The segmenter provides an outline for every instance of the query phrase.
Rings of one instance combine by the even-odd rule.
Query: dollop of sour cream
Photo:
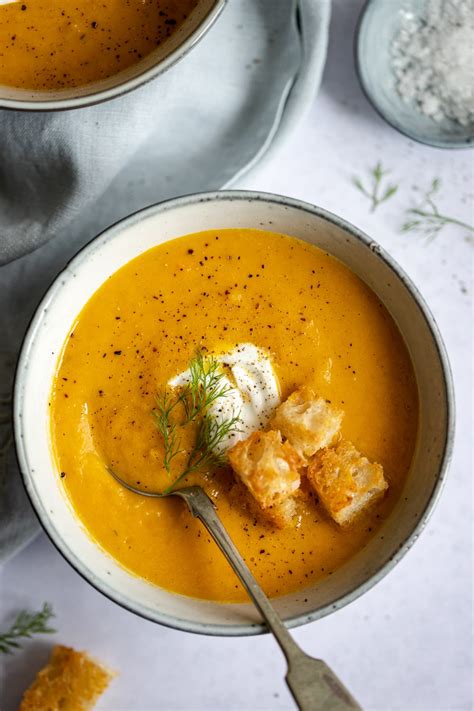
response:
[[[263,349],[251,343],[243,343],[222,354],[209,354],[222,365],[222,385],[228,388],[227,394],[213,402],[207,412],[219,422],[227,421],[235,417],[239,417],[238,430],[231,433],[219,443],[216,453],[223,454],[238,441],[245,439],[254,431],[264,428],[280,401],[280,387],[269,354]],[[190,376],[189,371],[184,371],[169,381],[168,386],[179,387],[189,382]]]

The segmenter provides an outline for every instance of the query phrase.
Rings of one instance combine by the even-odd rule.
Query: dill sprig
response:
[[[238,431],[239,415],[226,420],[220,421],[216,418],[206,414],[202,419],[198,432],[195,444],[188,458],[186,466],[176,479],[162,492],[164,496],[171,493],[182,480],[187,476],[192,473],[216,468],[225,464],[225,456],[219,453],[217,447],[229,434]]]
[[[205,358],[199,351],[189,365],[190,382],[184,388],[181,394],[181,400],[183,404],[186,416],[185,424],[191,422],[199,415],[205,412],[213,402],[227,394],[230,389],[227,385],[222,383],[223,374],[220,370],[220,364],[215,358],[209,357]]]
[[[378,206],[392,197],[398,190],[398,185],[389,183],[382,190],[382,183],[384,178],[390,171],[383,168],[381,161],[378,161],[374,167],[370,169],[371,183],[369,187],[366,187],[360,178],[356,176],[352,176],[352,182],[359,191],[371,201],[371,212],[374,212]]]
[[[213,461],[216,466],[223,465],[226,460],[225,456],[218,453],[220,444],[230,435],[239,431],[240,415],[234,416],[228,419],[220,420],[207,414],[203,418],[198,433],[194,452],[212,455]]]
[[[435,200],[441,186],[441,180],[438,178],[433,179],[429,188],[423,195],[420,203],[416,206],[408,209],[407,213],[411,217],[401,227],[402,232],[417,232],[426,236],[429,241],[435,238],[443,228],[448,224],[456,225],[471,232],[474,232],[474,226],[457,219],[448,216],[441,213],[436,205]],[[413,190],[419,190],[415,186]]]
[[[178,437],[176,423],[172,421],[172,413],[182,400],[179,397],[172,401],[171,395],[166,390],[161,394],[156,397],[156,408],[151,412],[154,419],[155,425],[163,439],[164,447],[164,455],[163,464],[165,469],[168,474],[170,473],[171,463],[182,451],[180,445],[180,441]]]
[[[224,376],[219,363],[215,358],[205,356],[199,352],[189,364],[189,381],[173,394],[166,389],[157,395],[157,406],[152,412],[155,424],[162,438],[164,450],[163,465],[169,476],[171,472],[171,464],[176,457],[183,452],[179,430],[192,423],[199,423],[195,442],[182,471],[178,476],[162,493],[167,496],[186,475],[223,465],[226,458],[218,453],[219,445],[232,433],[238,431],[239,414],[226,419],[216,418],[208,412],[210,406],[219,399],[226,396],[231,388],[224,380]],[[183,416],[180,422],[178,413],[181,409]]]
[[[23,638],[30,638],[36,634],[49,634],[57,631],[47,624],[54,615],[51,607],[48,603],[44,603],[42,609],[35,613],[30,613],[26,611],[20,612],[8,631],[0,634],[0,653],[13,653],[13,651],[21,646],[21,642],[17,641]]]

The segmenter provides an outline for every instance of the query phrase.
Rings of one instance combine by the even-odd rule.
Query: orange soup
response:
[[[88,0],[84,2],[72,2],[68,0],[22,0],[0,6],[0,84],[33,90],[57,90],[81,86],[107,78],[137,63],[166,41],[175,32],[198,3],[198,0]]]
[[[376,295],[340,261],[309,244],[283,235],[253,230],[221,230],[188,235],[149,250],[117,271],[96,292],[79,315],[61,354],[51,401],[52,441],[64,490],[83,525],[96,542],[127,569],[157,585],[182,594],[218,601],[243,601],[247,596],[209,535],[179,499],[148,499],[124,490],[107,472],[105,462],[139,488],[162,490],[170,480],[163,467],[163,445],[152,416],[157,393],[186,368],[196,351],[218,354],[248,342],[270,354],[283,399],[300,385],[309,384],[326,400],[345,412],[341,433],[369,458],[382,464],[389,487],[384,497],[348,527],[339,527],[312,497],[301,500],[296,525],[281,529],[244,509],[234,495],[233,473],[224,467],[215,473],[193,474],[186,482],[201,483],[215,501],[224,524],[261,585],[273,597],[304,588],[329,575],[363,547],[376,532],[399,498],[411,462],[417,431],[418,406],[416,382],[408,352],[394,321]],[[179,456],[172,466],[182,467]]]

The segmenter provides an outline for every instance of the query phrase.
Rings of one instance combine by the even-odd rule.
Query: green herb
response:
[[[177,425],[172,420],[172,412],[181,402],[180,396],[174,400],[171,399],[171,395],[165,390],[161,395],[157,396],[156,400],[157,408],[151,412],[156,426],[163,439],[164,447],[164,458],[163,462],[165,470],[170,474],[171,461],[182,452],[177,434]]]
[[[189,384],[182,390],[181,397],[186,415],[186,422],[191,422],[199,415],[205,412],[210,405],[216,400],[226,395],[230,389],[227,385],[222,384],[223,375],[221,371],[219,362],[213,357],[204,358],[203,354],[199,352],[189,364],[190,380]]]
[[[178,455],[183,453],[179,430],[192,423],[198,423],[196,439],[183,470],[172,483],[163,491],[163,495],[169,494],[184,477],[191,473],[217,467],[223,464],[226,459],[216,453],[220,444],[232,433],[238,431],[239,415],[221,420],[214,417],[208,411],[209,407],[219,399],[227,395],[231,388],[224,382],[224,375],[218,361],[211,357],[206,357],[199,352],[189,364],[189,382],[173,394],[166,390],[157,396],[157,407],[152,413],[155,424],[162,438],[164,447],[163,465],[169,476],[171,472],[171,464]],[[179,410],[184,415],[179,422]]]
[[[402,232],[417,232],[423,234],[430,240],[434,239],[447,223],[455,225],[474,233],[474,227],[460,220],[445,215],[440,212],[435,202],[436,196],[441,186],[441,181],[438,177],[432,180],[430,188],[423,195],[421,201],[418,205],[407,210],[407,214],[410,215],[410,219],[403,224],[401,228]],[[414,190],[419,190],[415,186]]]
[[[44,603],[42,608],[39,612],[31,613],[24,611],[20,612],[10,628],[7,632],[0,634],[0,653],[11,653],[21,646],[21,642],[17,641],[23,638],[30,638],[36,634],[50,634],[56,631],[48,626],[48,623],[54,615],[51,607],[48,603]]]
[[[221,442],[231,433],[238,431],[239,415],[226,420],[220,421],[206,413],[203,417],[199,428],[195,444],[188,458],[186,466],[176,479],[162,493],[166,495],[173,491],[179,482],[191,473],[208,469],[212,469],[225,464],[225,456],[218,454],[216,450]]]
[[[382,188],[382,183],[384,178],[390,171],[384,169],[380,161],[369,171],[372,179],[370,187],[366,187],[358,176],[353,176],[352,181],[359,191],[371,201],[371,212],[374,212],[378,206],[393,196],[398,191],[398,185],[392,184],[387,184],[385,188]]]

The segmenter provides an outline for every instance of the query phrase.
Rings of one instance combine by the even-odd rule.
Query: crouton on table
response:
[[[343,412],[333,407],[323,398],[317,395],[310,386],[303,386],[291,394],[286,401],[279,405],[270,423],[272,429],[279,430],[301,456],[306,457],[311,457],[320,449],[332,444],[339,432],[343,416]]]
[[[31,685],[26,691],[20,704],[19,711],[87,711],[92,708],[99,697],[105,690],[114,675],[83,652],[78,652],[71,648],[59,645],[54,647],[48,664],[39,672]]]
[[[333,448],[325,448],[319,451],[310,462],[307,471],[307,478],[317,494],[321,502],[331,516],[338,524],[345,525],[351,522],[364,510],[383,494],[388,487],[383,472],[383,467],[377,463],[372,463],[365,457],[348,441],[343,439]]]
[[[280,432],[276,431],[263,432],[259,431],[253,433],[245,440],[239,442],[230,449],[228,453],[229,462],[236,474],[247,488],[262,510],[278,525],[282,527],[288,523],[294,514],[294,502],[292,497],[300,485],[300,477],[299,470],[302,464],[302,460],[292,446],[287,442],[283,442]]]

